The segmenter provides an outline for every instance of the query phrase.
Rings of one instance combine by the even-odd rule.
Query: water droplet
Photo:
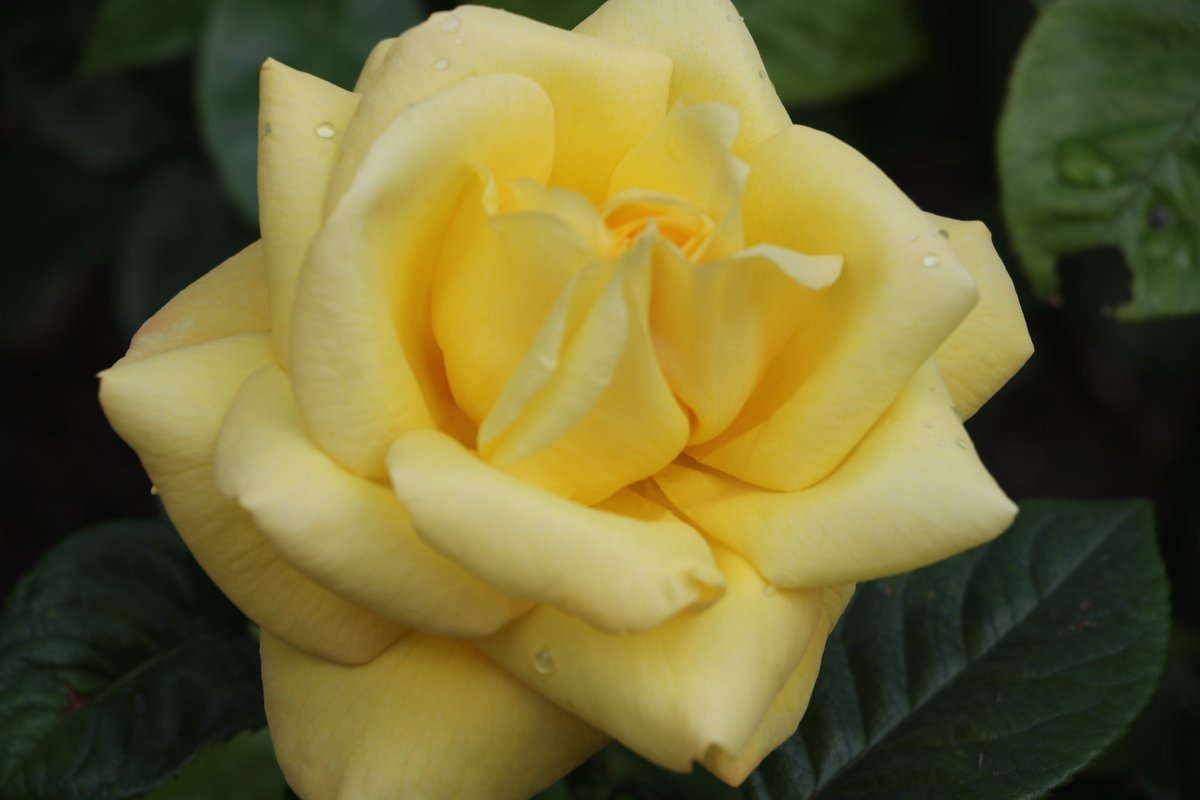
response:
[[[765,80],[766,76],[766,74],[764,70],[759,70],[758,72],[758,76],[760,80]]]
[[[335,136],[336,132],[335,128],[331,123],[326,121],[321,123],[316,127],[315,132],[318,137],[325,139],[329,139]]]
[[[938,235],[947,240],[950,238],[949,232],[944,229],[938,229]]]
[[[768,597],[773,596],[777,593],[777,588],[774,584],[767,583],[763,585],[762,590],[763,595]]]
[[[956,446],[960,449],[966,450],[968,446],[967,442],[964,438],[960,437],[955,440]]]
[[[913,233],[908,237],[908,241],[913,242],[913,241],[917,241],[920,237],[920,233]]]
[[[935,445],[939,448],[943,448],[946,446],[946,442],[943,440],[938,440]]]
[[[150,488],[150,494],[153,496],[159,496],[159,491],[157,485],[152,484]]]
[[[436,70],[446,70],[450,66],[450,62],[448,58],[439,58],[433,62],[432,67]]]
[[[450,13],[443,21],[440,26],[441,30],[450,33],[457,31],[461,28],[462,22],[460,18]]]
[[[925,420],[923,423],[923,427],[926,429],[931,430],[934,428],[934,422],[931,420]]]
[[[1111,186],[1117,181],[1118,175],[1116,167],[1090,143],[1078,139],[1065,142],[1056,149],[1055,162],[1058,175],[1063,182],[1086,188],[1106,188]]]
[[[268,122],[264,123],[262,133],[264,137],[269,135],[272,129],[271,124]]]
[[[455,36],[453,40],[453,44],[458,45],[462,45],[463,41],[464,40],[460,37]]]
[[[543,648],[534,655],[534,667],[537,672],[542,675],[550,675],[554,670],[554,658],[552,652],[547,648]]]
[[[925,267],[934,268],[938,266],[940,262],[939,257],[933,253],[928,253],[922,257],[922,263]]]

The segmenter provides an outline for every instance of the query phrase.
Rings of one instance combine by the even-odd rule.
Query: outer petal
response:
[[[807,256],[778,249],[745,251],[740,257],[698,264],[691,263],[669,248],[659,248],[655,253],[653,298],[650,317],[658,359],[676,396],[690,409],[693,419],[690,443],[704,442],[719,434],[733,421],[784,344],[800,329],[821,297],[840,272],[840,256]]]
[[[1010,379],[1032,354],[1033,347],[1011,279],[992,244],[989,230],[980,222],[963,222],[931,215],[934,222],[947,236],[950,246],[974,279],[980,295],[979,303],[938,349],[936,359],[946,385],[963,419],[969,418],[1002,386]]]
[[[348,668],[311,657],[264,632],[262,639],[263,679],[268,721],[277,758],[291,786],[306,800],[390,800],[394,798],[453,800],[476,798],[523,800],[559,778],[603,745],[607,738],[522,686],[466,643],[413,633],[403,638],[368,665]]]
[[[786,587],[813,587],[861,581],[910,570],[946,557],[994,537],[1006,528],[1017,511],[980,463],[956,415],[932,361],[913,378],[892,407],[831,477],[805,490],[783,494],[762,489],[705,469],[673,464],[655,479],[667,496],[698,526],[743,554],[772,582]]]
[[[680,98],[724,103],[737,109],[742,120],[734,150],[742,152],[773,135],[790,124],[789,116],[774,91],[753,40],[732,3],[726,0],[610,0],[574,29],[580,33],[665,54],[674,62],[670,91],[671,103]]]
[[[434,14],[426,23],[409,30],[394,42],[377,77],[372,79],[346,142],[345,153],[332,182],[329,211],[358,171],[372,142],[402,108],[442,91],[472,75],[512,74],[528,77],[544,88],[554,103],[556,154],[551,184],[576,189],[597,203],[604,197],[609,175],[620,158],[665,114],[672,63],[660,54],[580,36],[494,9],[464,5],[451,13]]]
[[[328,458],[308,437],[285,375],[277,366],[267,366],[247,380],[236,397],[225,420],[217,446],[216,469],[218,487],[247,510],[274,546],[304,573],[346,597],[400,623],[451,636],[476,636],[489,634],[530,607],[495,590],[421,541],[413,529],[408,514],[388,487],[347,472]]]
[[[261,242],[255,242],[230,258],[183,290],[140,327],[132,341],[125,360],[135,360],[180,348],[242,333],[262,332],[269,329],[267,280]]]
[[[650,628],[687,607],[711,602],[725,584],[703,537],[668,512],[628,491],[600,508],[587,508],[507,476],[486,464],[449,437],[434,431],[415,431],[399,438],[388,456],[394,490],[409,509],[418,532],[429,544],[507,593],[558,606],[610,631],[621,632]]]
[[[678,455],[688,437],[688,421],[657,363],[648,323],[651,240],[647,237],[616,264],[597,264],[581,273],[563,293],[523,361],[479,430],[479,451],[486,460],[513,476],[589,506],[633,483],[656,473]]]
[[[679,616],[648,632],[622,636],[603,633],[568,613],[543,605],[479,645],[486,653],[532,688],[662,766],[684,772],[714,746],[733,753],[743,751],[774,698],[801,661],[822,613],[822,591],[782,591],[767,587],[751,566],[729,550],[717,547],[716,558],[729,586],[726,596],[699,613]]]
[[[260,94],[258,168],[258,188],[261,229],[270,283],[271,326],[279,362],[286,364],[293,300],[298,276],[310,243],[322,223],[325,193],[330,175],[340,153],[343,134],[358,105],[359,96],[316,77],[269,59],[260,71]]]
[[[375,143],[355,183],[312,244],[295,300],[291,368],[298,401],[315,440],[342,464],[364,475],[382,477],[387,446],[402,432],[435,424],[468,436],[448,391],[440,356],[431,333],[429,303],[433,268],[447,224],[478,166],[491,167],[499,180],[522,176],[545,179],[553,150],[553,110],[544,91],[531,81],[513,75],[472,78],[403,112]]]
[[[842,274],[803,329],[781,353],[740,416],[725,434],[694,452],[702,462],[766,488],[791,491],[811,485],[830,473],[858,443],[921,365],[929,359],[977,301],[973,281],[931,221],[885,175],[853,149],[824,133],[792,126],[745,155],[752,168],[743,201],[747,242],[776,244],[803,253],[839,253],[845,258]]]
[[[802,659],[768,709],[766,715],[743,750],[735,755],[718,748],[712,748],[701,762],[706,768],[731,786],[739,786],[763,759],[795,732],[808,706],[818,674],[826,641],[838,618],[848,602],[853,590],[852,585],[824,589],[825,600],[823,612]]]
[[[218,492],[214,482],[213,455],[221,422],[243,379],[274,360],[268,334],[230,337],[136,361],[122,361],[102,374],[100,398],[111,424],[138,453],[176,526],[205,571],[244,612],[264,628],[310,652],[351,664],[371,659],[404,631],[399,625],[357,607],[313,582],[281,558],[238,506]]]

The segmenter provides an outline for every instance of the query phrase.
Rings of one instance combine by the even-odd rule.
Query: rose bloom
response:
[[[214,581],[260,627],[267,715],[277,755],[289,782],[303,798],[520,798],[544,788],[613,738],[665,768],[688,771],[695,761],[736,785],[797,726],[814,684],[825,641],[857,582],[918,567],[989,539],[1007,527],[1016,510],[981,465],[961,425],[1032,352],[1012,286],[983,226],[927,216],[861,154],[826,134],[790,124],[746,28],[728,0],[611,0],[571,33],[479,6],[442,13],[372,51],[353,93],[270,60],[262,67],[258,162],[262,238],[187,288],[142,327],[124,358],[102,376],[101,399],[114,428],[139,454],[178,530]]]

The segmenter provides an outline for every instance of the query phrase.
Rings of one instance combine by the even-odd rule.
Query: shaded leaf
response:
[[[276,761],[269,733],[265,728],[259,731],[243,733],[226,742],[214,745],[206,749],[174,780],[148,795],[147,800],[211,800],[215,798],[234,798],[238,800],[280,800],[285,796],[286,783]]]
[[[852,798],[1010,800],[1039,797],[1083,767],[1119,734],[1150,696],[1162,666],[1169,629],[1165,579],[1156,549],[1150,508],[1140,503],[1089,504],[1034,502],[1025,504],[1014,526],[996,541],[917,572],[863,585],[829,642],[812,701],[798,731],[750,777],[745,788],[748,797],[763,800],[821,797],[844,800]]]
[[[157,0],[104,0],[97,12],[82,56],[81,69],[84,75],[96,76],[134,67],[151,65],[184,55],[195,47],[210,0],[176,0],[172,2]]]
[[[15,587],[0,615],[0,789],[0,798],[18,800],[139,797],[176,773],[202,747],[264,724],[257,644],[246,634],[244,620],[203,574],[173,530],[157,521],[126,521],[85,530],[55,548]]]
[[[256,169],[258,89],[259,68],[268,57],[350,89],[371,48],[381,39],[397,35],[420,20],[420,13],[415,0],[314,0],[300,4],[287,0],[261,0],[251,3],[240,0],[215,0],[200,45],[197,89],[201,128],[207,148],[236,207],[247,220],[257,224]]]
[[[198,164],[175,164],[154,174],[143,187],[130,218],[117,263],[116,286],[117,313],[125,332],[132,334],[139,326],[178,292],[250,242],[252,238],[235,217],[214,177]]]
[[[1058,289],[1056,263],[1060,256],[1106,245],[1120,247],[1132,273],[1131,300],[1116,311],[1123,320],[1200,312],[1200,4],[1187,0],[1059,0],[1043,10],[1018,58],[999,132],[999,155],[1006,218],[1024,268],[1037,294],[1047,297]]]

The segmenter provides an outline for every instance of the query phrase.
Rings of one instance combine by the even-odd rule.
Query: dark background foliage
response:
[[[153,517],[159,512],[136,458],[111,432],[96,402],[95,373],[120,358],[137,324],[179,289],[257,235],[247,210],[225,187],[213,156],[226,146],[219,131],[204,138],[195,84],[204,67],[195,54],[205,2],[180,2],[182,20],[144,59],[152,65],[129,69],[88,49],[100,4],[95,0],[18,0],[0,5],[0,378],[0,598],[54,544],[83,526],[123,517]],[[1200,317],[1118,322],[1111,311],[1128,299],[1129,274],[1116,251],[1100,250],[1073,255],[1061,266],[1061,291],[1048,303],[1034,299],[1017,268],[1001,217],[995,134],[1014,57],[1038,10],[1030,0],[913,0],[913,30],[888,31],[913,40],[884,73],[822,93],[791,86],[795,120],[831,131],[873,158],[923,208],[943,215],[987,221],[1015,277],[1037,351],[1025,369],[967,425],[984,462],[1012,497],[1149,498],[1153,504],[1177,627],[1178,658],[1170,661],[1163,689],[1126,741],[1056,797],[1179,798],[1179,771],[1196,767],[1154,747],[1160,731],[1182,725],[1200,753],[1200,686],[1193,638],[1200,624]],[[587,3],[563,3],[567,15]],[[421,13],[451,4],[432,2]]]

